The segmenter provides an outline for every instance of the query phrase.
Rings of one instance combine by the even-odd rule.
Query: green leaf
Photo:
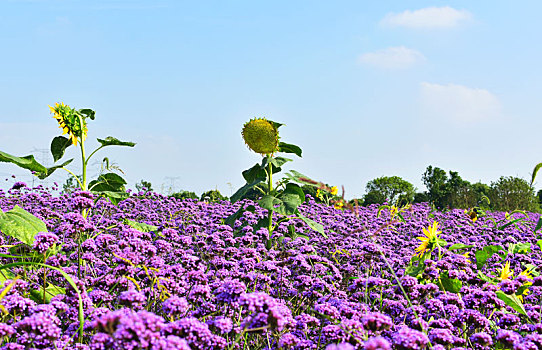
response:
[[[448,271],[442,271],[440,275],[440,281],[445,291],[448,291],[454,293],[459,293],[460,290],[462,286],[462,282],[458,279],[449,277]]]
[[[480,270],[482,267],[489,258],[494,254],[502,250],[504,250],[502,247],[494,245],[484,247],[482,250],[478,250],[475,254],[477,267]]]
[[[507,294],[500,290],[496,290],[496,294],[498,298],[505,302],[505,304],[511,307],[518,312],[523,315],[527,316],[526,310],[525,309],[523,305],[516,295],[511,295]]]
[[[312,229],[316,231],[322,235],[323,237],[327,238],[327,235],[325,234],[323,225],[320,224],[316,222],[311,219],[306,217],[303,215],[298,211],[297,211],[296,215],[303,221]]]
[[[237,220],[242,216],[245,211],[254,212],[255,210],[255,206],[251,205],[250,205],[245,208],[242,206],[234,213],[227,217],[224,221],[225,224],[233,228],[234,225],[236,220]]]
[[[538,240],[536,243],[539,247],[542,251],[542,240]]]
[[[143,232],[148,232],[155,231],[159,228],[157,226],[151,225],[144,223],[142,223],[127,219],[124,219],[125,223],[127,224],[138,231]]]
[[[277,157],[275,158],[271,158],[271,164],[278,168],[279,168],[286,163],[290,161],[292,161],[293,160],[288,158],[282,157]]]
[[[110,202],[114,205],[118,205],[119,202],[129,197],[129,195],[127,192],[123,192],[119,191],[118,192],[112,191],[103,191],[97,192],[99,191],[93,191],[93,193],[106,198],[110,200]]]
[[[281,123],[280,123],[269,120],[267,120],[271,123],[272,123],[274,127],[278,130],[278,128],[279,128],[284,125],[286,125]]]
[[[107,173],[99,176],[97,180],[94,180],[89,183],[89,190],[96,192],[125,192],[125,187],[126,181],[120,176],[114,173]]]
[[[498,227],[498,230],[503,230],[503,229],[508,227],[512,225],[517,222],[523,221],[525,218],[521,217],[523,218],[519,218],[511,221],[506,224],[502,225],[503,226]]]
[[[538,172],[542,166],[542,163],[540,163],[536,165],[533,170],[532,177],[531,181],[530,186],[532,186],[536,177]]]
[[[12,210],[5,212],[0,211],[0,230],[4,234],[19,240],[29,246],[33,246],[35,235],[40,232],[46,232],[48,231],[45,223],[41,220],[18,206],[15,206]]]
[[[291,180],[304,185],[316,186],[323,185],[322,183],[317,181],[313,180],[307,176],[304,175],[294,170],[291,170],[288,174],[287,172],[287,177]]]
[[[296,154],[297,156],[302,157],[302,149],[298,146],[295,145],[282,142],[279,142],[279,152]]]
[[[122,146],[133,147],[137,144],[136,143],[125,141],[121,141],[111,136],[109,136],[104,139],[99,139],[98,137],[97,141],[101,144],[102,147],[109,146]]]
[[[417,265],[412,264],[412,260],[410,265],[409,264],[405,270],[405,273],[412,277],[419,278],[421,277],[426,267],[424,263],[420,261]]]
[[[305,195],[301,187],[296,184],[292,183],[288,183],[283,191],[281,196],[283,196],[287,194],[290,194],[295,195],[299,197],[300,204],[306,201]]]
[[[93,120],[95,119],[95,111],[91,109],[81,109],[80,108],[79,113],[84,115],[85,117],[90,119]]]
[[[57,136],[52,140],[50,148],[54,161],[55,162],[61,159],[64,155],[65,151],[72,143],[69,139],[63,136]]]
[[[457,244],[454,244],[450,247],[447,249],[451,251],[455,250],[458,250],[470,248],[474,247],[474,245],[467,245],[460,243],[455,243]]]
[[[260,164],[256,164],[252,167],[242,172],[243,177],[247,183],[251,183],[257,180],[264,181],[266,180],[267,175],[265,171]]]
[[[534,230],[534,234],[535,233],[541,228],[542,228],[542,215],[538,220],[538,221]]]
[[[518,243],[516,244],[510,244],[511,247],[512,245],[511,253],[514,254],[523,254],[530,253],[531,251],[531,244],[529,243]]]
[[[262,179],[257,179],[250,183],[247,183],[242,187],[235,192],[230,198],[230,202],[233,203],[245,198],[244,196],[248,193],[247,192],[255,186],[263,182]]]
[[[4,152],[0,151],[0,162],[12,163],[22,168],[40,173],[47,173],[47,168],[35,160],[33,155],[29,155],[24,157],[20,157],[14,156]]]
[[[46,303],[50,303],[52,298],[57,295],[62,294],[66,294],[66,292],[65,288],[60,287],[50,284],[49,283],[45,290],[45,299]],[[43,286],[41,286],[39,290],[32,290],[30,293],[30,298],[36,302],[38,303],[42,303],[43,301],[43,297],[44,293],[43,290]]]
[[[525,264],[525,269],[530,271],[531,274],[535,277],[539,276],[541,274],[537,271],[537,267],[531,264]]]
[[[482,281],[490,283],[494,283],[495,281],[496,280],[486,275],[480,271],[478,271],[477,277],[481,279]]]
[[[69,164],[73,161],[73,158],[59,165],[54,166],[49,168],[47,168],[45,173],[39,173],[39,172],[36,174],[38,178],[42,179],[42,180],[46,178],[52,174],[52,173],[58,169],[62,168]]]

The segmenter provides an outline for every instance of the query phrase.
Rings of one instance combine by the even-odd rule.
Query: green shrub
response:
[[[171,194],[169,197],[170,197],[182,200],[187,199],[198,199],[198,196],[193,192],[184,190],[179,192]]]
[[[225,200],[228,200],[228,197],[223,196],[219,191],[215,189],[216,190],[210,190],[203,193],[200,197],[200,201],[217,202]]]

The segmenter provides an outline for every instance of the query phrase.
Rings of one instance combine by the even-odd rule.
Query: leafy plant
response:
[[[104,139],[96,139],[101,145],[87,156],[85,145],[85,141],[87,137],[87,121],[95,119],[95,111],[88,109],[81,109],[77,110],[63,103],[56,103],[54,107],[49,106],[53,116],[57,121],[64,134],[69,136],[57,136],[52,139],[50,147],[54,162],[58,164],[48,168],[37,162],[33,155],[19,157],[0,151],[0,162],[6,162],[14,164],[24,169],[31,170],[39,179],[45,179],[58,169],[63,169],[73,176],[83,191],[91,191],[101,196],[108,197],[115,205],[119,201],[127,197],[125,190],[126,181],[118,175],[113,172],[102,174],[96,179],[88,183],[87,174],[87,167],[90,160],[98,151],[105,147],[114,146],[134,147],[136,143],[124,141],[121,141],[111,136],[109,136]],[[64,156],[66,149],[73,145],[75,147],[80,146],[82,171],[81,179],[70,170],[65,167],[73,161],[73,158],[63,162],[58,163]],[[87,216],[85,210],[82,215]],[[107,157],[103,160],[108,163]]]
[[[262,162],[242,172],[246,184],[236,191],[230,198],[232,203],[245,199],[251,190],[255,189],[261,193],[262,197],[258,200],[258,204],[267,211],[267,217],[258,221],[254,228],[268,227],[269,238],[280,223],[297,218],[302,220],[311,228],[324,235],[323,226],[306,217],[300,213],[298,208],[305,200],[305,194],[299,185],[290,181],[292,180],[304,183],[295,172],[288,177],[281,179],[275,187],[273,176],[281,171],[284,164],[293,160],[280,156],[276,156],[277,153],[285,153],[294,154],[301,157],[302,151],[300,147],[279,141],[279,135],[278,130],[283,124],[261,118],[251,120],[244,125],[242,132],[243,139],[249,148],[263,157]],[[225,220],[232,228],[235,222],[246,210],[253,210],[253,207],[241,208]],[[275,212],[279,217],[275,224],[272,223]],[[271,238],[267,243],[269,249],[272,243]]]

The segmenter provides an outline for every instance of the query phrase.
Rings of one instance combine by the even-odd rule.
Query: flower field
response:
[[[390,349],[542,349],[542,289],[539,214],[507,213],[466,214],[463,210],[435,211],[423,203],[404,208],[369,206],[355,212],[315,203],[310,197],[299,208],[299,213],[323,226],[324,235],[310,228],[305,220],[277,222],[278,216],[273,217],[274,231],[257,225],[268,213],[253,201],[209,203],[176,199],[152,193],[133,193],[116,205],[87,191],[53,197],[46,189],[31,190],[18,183],[9,192],[0,192],[0,209],[7,213],[18,206],[45,222],[47,230],[21,240],[1,234],[2,280],[0,334],[3,349]],[[256,210],[242,212],[230,226],[225,224],[226,218],[252,204]]]

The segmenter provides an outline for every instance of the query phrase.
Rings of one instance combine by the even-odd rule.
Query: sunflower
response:
[[[432,251],[434,247],[438,244],[438,236],[442,231],[438,231],[439,225],[436,221],[427,228],[423,228],[423,232],[426,237],[417,237],[421,242],[420,246],[415,249],[416,253],[415,256],[421,257],[428,251]]]
[[[257,153],[264,155],[272,154],[278,150],[279,136],[277,128],[274,123],[264,118],[255,118],[244,124],[242,131],[242,136],[245,142],[250,149]]]
[[[88,130],[85,119],[79,115],[76,110],[61,102],[62,103],[56,103],[54,107],[49,106],[52,114],[59,124],[59,128],[63,129],[63,134],[68,134],[71,141],[72,141],[73,145],[77,145],[78,139],[79,137],[83,142],[86,138]]]
[[[333,195],[337,195],[338,191],[338,190],[337,186],[333,186],[331,189],[331,194]]]
[[[513,271],[510,271],[510,263],[508,260],[502,269],[499,278],[501,280],[509,279],[513,275]]]

